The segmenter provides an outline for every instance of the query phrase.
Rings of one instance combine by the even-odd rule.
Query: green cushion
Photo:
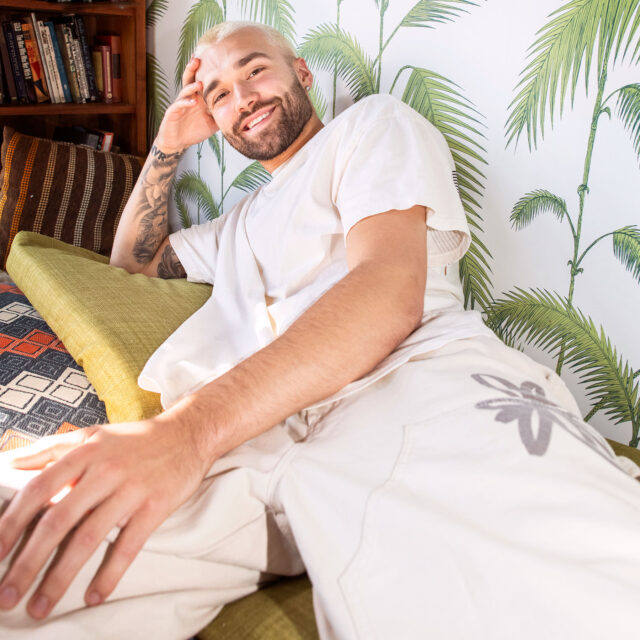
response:
[[[318,638],[312,604],[311,584],[306,576],[302,577],[283,579],[240,600],[224,607],[216,619],[197,635],[200,640],[292,640],[314,640]]]
[[[36,233],[23,231],[16,235],[7,261],[7,270],[15,282],[61,340],[76,362],[81,365],[100,398],[105,402],[109,422],[133,421],[152,416],[161,411],[159,395],[141,390],[137,384],[137,377],[147,360],[157,347],[210,297],[211,286],[189,283],[185,280],[164,280],[139,274],[131,275],[123,269],[109,266],[107,258],[91,252]]]

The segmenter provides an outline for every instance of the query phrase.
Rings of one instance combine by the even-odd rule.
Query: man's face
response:
[[[288,148],[300,134],[314,112],[304,88],[298,70],[301,61],[288,61],[283,52],[267,40],[259,30],[245,27],[203,51],[196,79],[203,82],[203,96],[211,114],[228,142],[242,154],[255,160],[271,160]]]

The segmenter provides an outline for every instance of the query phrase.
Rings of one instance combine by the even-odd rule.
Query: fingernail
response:
[[[17,602],[18,597],[16,588],[10,585],[8,585],[0,590],[0,607],[6,608],[10,608],[14,606]]]
[[[97,591],[93,590],[87,594],[87,596],[86,600],[88,605],[93,606],[98,605],[102,601],[102,597],[101,596]]]
[[[50,603],[48,597],[43,595],[39,595],[35,600],[30,608],[33,615],[39,617],[43,617],[47,612],[49,608]]]

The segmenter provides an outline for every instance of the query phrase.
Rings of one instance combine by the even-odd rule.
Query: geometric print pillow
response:
[[[0,451],[17,448],[46,435],[66,432],[78,428],[107,422],[105,407],[99,399],[84,373],[19,289],[12,284],[0,284]]]
[[[5,125],[0,153],[1,172],[0,177],[0,269],[4,269],[11,244],[17,232],[21,230],[34,231],[104,255],[110,254],[118,221],[140,172],[143,159],[131,155],[99,151],[65,142],[60,142],[24,135]]]

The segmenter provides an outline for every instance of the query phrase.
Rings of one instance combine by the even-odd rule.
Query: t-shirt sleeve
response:
[[[343,151],[336,168],[339,173],[336,205],[342,219],[345,237],[355,224],[366,217],[394,209],[403,210],[420,204],[427,208],[427,246],[429,265],[436,267],[454,263],[464,255],[470,244],[470,233],[456,184],[455,165],[444,137],[431,123],[405,105],[396,101],[396,105],[387,103],[380,117],[362,122],[362,131],[351,146]]]
[[[207,223],[192,226],[186,229],[182,229],[170,235],[169,239],[172,247],[185,270],[188,281],[193,282],[214,284],[220,232],[224,223],[225,215]]]

